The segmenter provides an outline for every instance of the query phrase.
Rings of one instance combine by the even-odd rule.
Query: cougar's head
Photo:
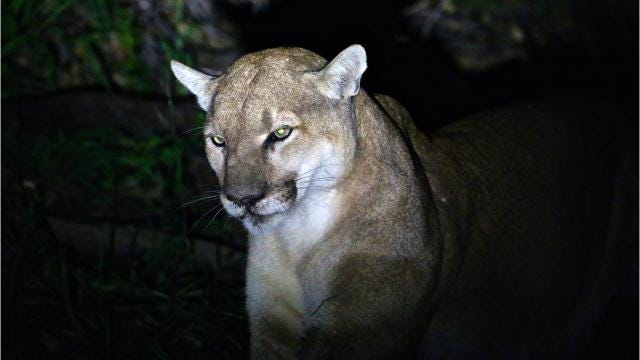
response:
[[[172,70],[179,81],[196,95],[198,103],[207,114],[204,130],[206,155],[217,175],[222,189],[221,200],[230,215],[241,219],[250,231],[276,226],[293,209],[312,197],[335,187],[352,164],[355,146],[355,117],[352,97],[358,93],[360,78],[366,68],[366,53],[360,45],[351,45],[328,64],[321,56],[300,48],[278,48],[245,55],[233,64],[219,77],[210,76],[175,61],[171,63]]]

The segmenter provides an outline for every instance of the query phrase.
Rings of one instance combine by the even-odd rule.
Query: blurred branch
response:
[[[172,131],[166,127],[173,123],[179,131],[194,127],[194,120],[200,112],[194,100],[190,97],[174,99],[170,103],[165,96],[120,92],[108,92],[92,89],[76,89],[69,91],[16,99],[2,99],[3,119],[3,126],[15,126],[45,132],[49,130],[81,127],[102,126],[107,123],[138,136],[147,135],[161,131]],[[167,123],[158,118],[158,113],[163,114],[163,118],[173,120]]]
[[[113,76],[113,72],[103,52],[100,47],[95,44],[91,44],[90,47],[91,50],[94,54],[102,71],[103,75],[106,79],[109,89],[119,89],[119,85],[115,81]]]
[[[441,17],[442,17],[444,5],[447,0],[421,0],[408,8],[404,12],[406,16],[414,18],[421,23],[420,28],[421,37],[425,38],[429,37],[434,27]]]
[[[98,258],[102,249],[111,249],[114,262],[119,263],[155,246],[161,245],[171,238],[182,237],[180,233],[164,232],[139,228],[134,225],[124,223],[93,224],[78,223],[64,219],[52,217],[48,217],[47,220],[56,236],[62,242],[72,247],[81,254]],[[200,236],[189,239],[197,262],[205,263],[214,256],[216,251],[221,251],[227,255],[234,254],[239,255],[246,254],[246,246],[230,242],[219,237],[205,236]]]

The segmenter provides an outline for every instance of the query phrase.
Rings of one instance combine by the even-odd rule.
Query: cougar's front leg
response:
[[[299,348],[299,344],[303,331],[303,300],[302,289],[293,268],[277,243],[272,239],[264,239],[256,240],[252,239],[249,250],[246,289],[250,331],[250,351],[251,359],[294,359]]]
[[[419,330],[424,324],[424,317],[421,308],[425,298],[427,278],[425,272],[419,269],[412,260],[392,256],[385,257],[364,255],[349,256],[337,269],[326,298],[305,320],[305,332],[298,356],[304,359],[378,359],[414,357],[419,343]]]

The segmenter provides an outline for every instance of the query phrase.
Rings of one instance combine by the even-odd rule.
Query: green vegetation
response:
[[[152,27],[160,25],[146,23],[140,9],[133,4],[104,0],[16,0],[2,2],[2,97],[45,92],[80,86],[98,86],[108,89],[118,88],[137,91],[162,93],[170,80],[167,64],[169,59],[174,58],[192,64],[192,56],[185,51],[185,46],[193,42],[197,32],[193,21],[185,18],[183,1],[169,2],[170,8],[164,9],[167,15],[163,20],[164,32]]]
[[[200,142],[193,136],[170,135],[133,138],[113,128],[59,132],[55,135],[26,135],[10,129],[2,132],[3,160],[2,214],[2,322],[6,330],[3,340],[5,355],[11,358],[53,357],[78,358],[237,358],[246,352],[246,325],[243,303],[242,265],[221,257],[199,264],[184,238],[205,233],[229,238],[231,229],[226,229],[223,221],[213,221],[205,232],[202,225],[192,231],[193,219],[206,211],[201,208],[179,208],[179,204],[194,197],[190,177],[184,167],[190,156],[201,155]],[[70,246],[57,235],[48,222],[48,215],[107,223],[112,231],[118,226],[111,219],[127,219],[143,229],[150,220],[153,228],[180,235],[160,242],[124,261],[113,256],[113,248],[104,247],[97,258],[86,255]]]
[[[214,197],[185,206],[180,206],[208,195],[216,181],[209,169],[204,185],[192,166],[203,160],[202,143],[197,131],[184,134],[174,131],[156,132],[146,136],[134,136],[115,127],[107,121],[80,128],[61,128],[52,123],[36,131],[10,119],[2,123],[2,292],[3,355],[8,358],[128,359],[145,358],[236,358],[246,356],[248,335],[244,308],[242,244],[230,251],[221,244],[203,256],[193,244],[203,239],[238,244],[238,229],[217,212],[218,200]],[[143,9],[144,3],[101,0],[15,0],[2,2],[2,100],[75,88],[96,87],[106,91],[186,95],[186,90],[173,85],[167,61],[172,58],[193,64],[193,54],[186,49],[197,47],[204,37],[195,20],[185,16],[185,1],[147,2],[156,9]],[[124,257],[116,248],[118,234],[123,226],[145,234],[146,244]],[[85,243],[83,248],[51,225],[52,217],[70,224],[73,237]]]

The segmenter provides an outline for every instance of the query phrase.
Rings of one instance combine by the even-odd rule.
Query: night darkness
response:
[[[626,149],[636,162],[625,182],[638,184],[638,24],[638,2],[629,0],[552,1],[434,0],[371,1],[235,0],[132,0],[106,1],[30,0],[2,2],[2,353],[6,359],[53,358],[171,358],[246,358],[249,338],[243,293],[247,246],[242,227],[226,215],[210,192],[218,185],[202,151],[201,125],[204,119],[191,95],[170,74],[169,59],[177,59],[191,66],[222,71],[242,54],[279,46],[300,46],[330,59],[351,44],[362,44],[367,52],[368,67],[361,81],[367,92],[391,95],[408,109],[417,127],[428,134],[465,116],[510,103],[565,94],[587,95],[613,103],[624,114],[624,128],[634,140]],[[638,188],[632,192],[635,242],[620,266],[624,272],[618,289],[594,326],[593,336],[580,358],[638,359]]]

